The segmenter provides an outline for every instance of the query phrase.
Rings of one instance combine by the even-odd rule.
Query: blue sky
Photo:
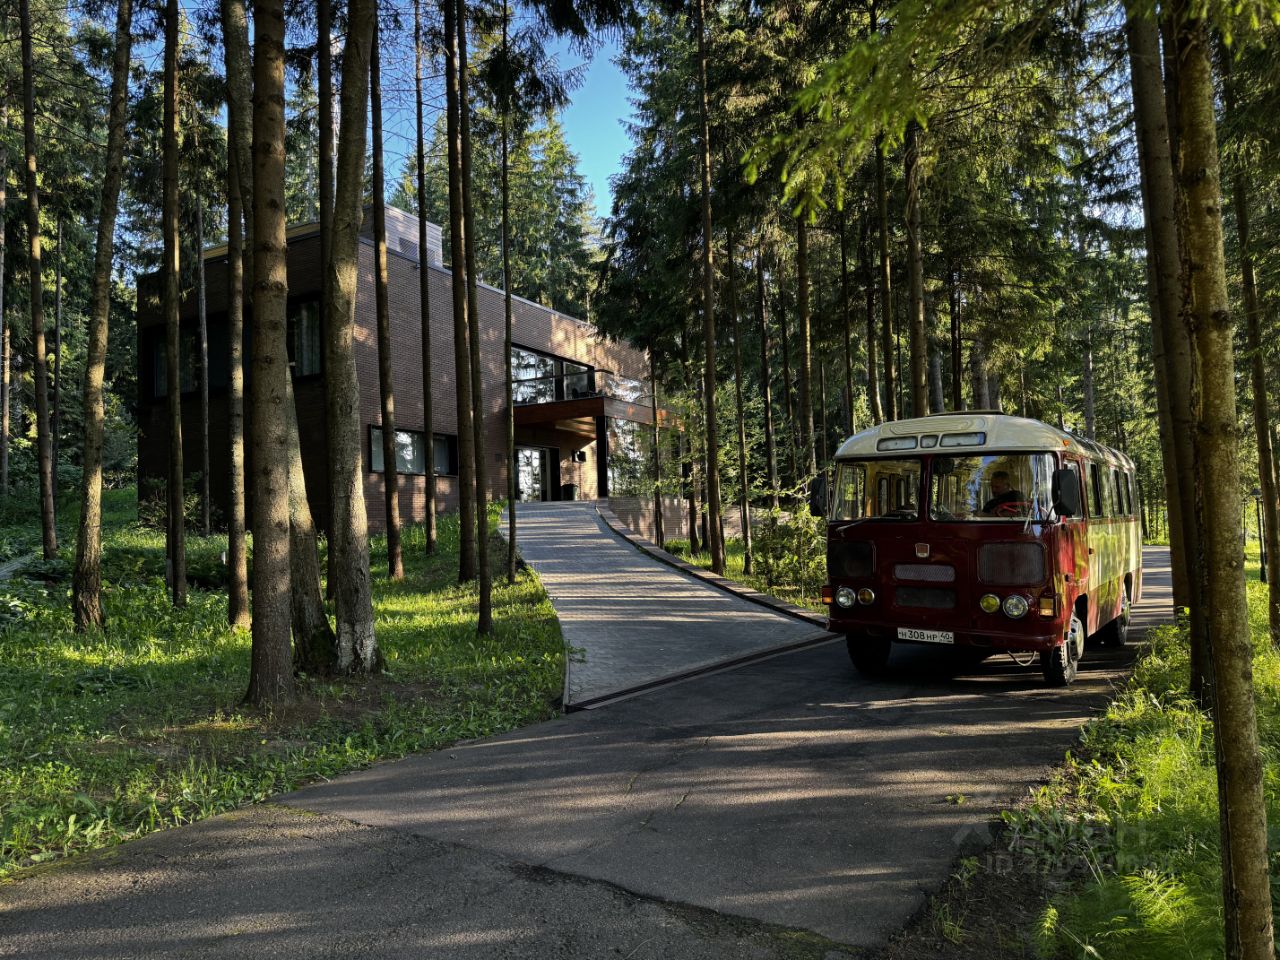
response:
[[[597,216],[609,215],[612,197],[609,178],[619,171],[622,158],[631,145],[622,123],[631,116],[628,82],[613,60],[617,52],[616,41],[606,40],[593,57],[583,84],[574,92],[571,105],[565,110],[562,119],[569,144],[579,157],[579,169],[594,190]],[[582,58],[564,47],[559,53],[560,66],[570,68],[582,62]]]

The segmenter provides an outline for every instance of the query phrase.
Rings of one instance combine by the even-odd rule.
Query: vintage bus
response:
[[[1062,686],[1073,682],[1089,636],[1117,646],[1126,643],[1131,608],[1142,591],[1141,547],[1134,465],[1126,455],[1039,421],[976,410],[889,422],[852,436],[837,451],[829,509],[827,548],[828,583],[822,591],[831,631],[846,634],[850,657],[861,674],[874,676],[885,668],[894,642],[944,645],[977,662],[995,652],[1037,654],[1047,685]]]

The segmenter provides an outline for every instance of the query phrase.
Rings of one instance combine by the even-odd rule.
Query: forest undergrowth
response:
[[[1003,815],[1010,849],[1031,856],[1048,878],[1066,882],[1043,910],[1035,936],[1042,954],[1108,960],[1195,960],[1224,954],[1217,783],[1212,722],[1188,695],[1189,659],[1186,625],[1179,623],[1155,628],[1129,682],[1101,717],[1085,727],[1080,744],[1050,783],[1036,790],[1027,804]],[[1280,686],[1280,654],[1267,639],[1266,585],[1257,581],[1256,553],[1248,591],[1255,652],[1253,665],[1269,822],[1273,902],[1280,902]]]
[[[441,517],[439,550],[428,557],[421,528],[404,528],[406,578],[390,583],[376,561],[385,545],[373,540],[375,618],[387,669],[380,675],[359,679],[300,678],[298,700],[269,713],[242,704],[249,676],[250,633],[227,627],[221,558],[225,537],[188,537],[193,588],[188,605],[174,609],[165,591],[163,531],[138,523],[134,489],[106,491],[103,570],[108,631],[73,633],[68,595],[75,520],[71,509],[60,524],[62,550],[54,562],[34,561],[0,587],[0,879],[9,879],[25,868],[265,799],[308,782],[382,760],[507,730],[553,716],[562,690],[563,650],[558,620],[536,577],[526,569],[511,586],[500,573],[503,558],[494,554],[494,632],[486,637],[475,633],[475,584],[457,585],[457,517]],[[34,527],[29,516],[0,516],[0,543],[9,557],[23,556],[22,542]]]

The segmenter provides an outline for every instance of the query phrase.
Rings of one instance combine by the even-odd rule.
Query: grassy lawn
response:
[[[1188,656],[1186,632],[1180,625],[1157,628],[1130,682],[1102,716],[1085,728],[1081,746],[1054,780],[1036,793],[1030,806],[1006,816],[1012,846],[1034,855],[1049,876],[1077,878],[1045,910],[1038,933],[1044,953],[1054,955],[1169,960],[1223,955],[1217,786],[1211,721],[1188,697]],[[1254,672],[1271,837],[1273,897],[1280,907],[1280,700],[1280,653],[1267,640],[1266,586],[1258,582],[1257,544],[1251,544],[1249,597],[1255,649]]]
[[[760,553],[756,553],[753,574],[747,575],[744,571],[745,549],[741,538],[725,538],[725,577],[745,584],[758,591],[825,615],[827,611],[820,598],[820,588],[825,579],[825,553],[821,554],[818,575],[806,568],[812,566],[792,561],[784,568],[776,563],[773,575],[767,574]],[[665,547],[668,552],[692,564],[710,570],[711,566],[710,554],[706,552],[690,553],[688,541],[683,539],[667,539]]]
[[[57,562],[31,565],[45,579],[18,578],[0,584],[0,880],[36,864],[261,800],[319,777],[327,777],[383,759],[509,730],[554,715],[562,684],[563,646],[555,613],[534,575],[526,570],[511,587],[495,573],[493,635],[475,635],[475,590],[456,584],[457,519],[443,517],[438,554],[426,557],[421,529],[405,529],[405,581],[386,581],[383,543],[375,540],[373,550],[375,615],[387,671],[371,679],[323,681],[303,677],[298,703],[271,713],[253,711],[240,703],[248,683],[250,635],[227,628],[225,595],[215,589],[193,589],[188,607],[176,611],[167,603],[163,581],[163,533],[137,524],[133,489],[107,492],[104,540],[104,593],[109,620],[106,634],[76,635],[71,628],[67,567],[74,550],[74,516],[60,523],[64,548]],[[188,539],[194,587],[216,588],[222,581],[223,536]],[[0,517],[0,560],[38,547],[38,527],[30,518]]]

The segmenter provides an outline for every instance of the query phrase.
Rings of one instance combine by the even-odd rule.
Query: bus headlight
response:
[[[857,595],[858,602],[863,605],[869,605],[875,601],[875,593],[871,588],[865,587],[858,590]]]
[[[982,611],[989,614],[995,614],[1000,608],[1000,599],[994,594],[989,593],[982,596],[978,602]]]
[[[841,607],[847,609],[853,607],[856,601],[856,596],[854,591],[851,587],[845,586],[840,586],[836,592],[835,599],[837,604]]]
[[[1007,597],[1003,603],[1003,609],[1005,614],[1011,618],[1016,619],[1023,617],[1028,612],[1029,606],[1028,601],[1020,595],[1015,594]]]

